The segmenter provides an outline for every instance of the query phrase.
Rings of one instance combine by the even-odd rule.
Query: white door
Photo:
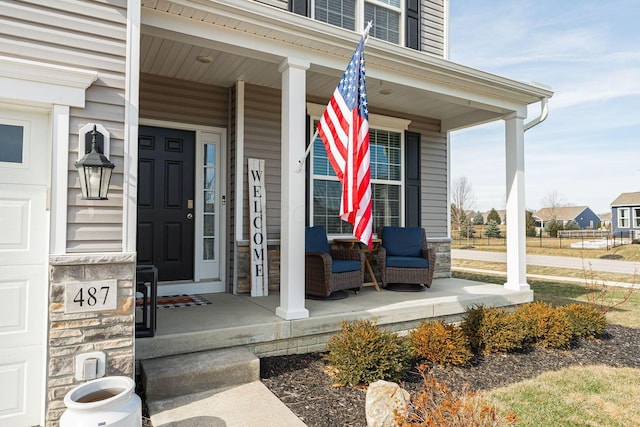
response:
[[[0,300],[4,304],[0,314],[0,426],[29,426],[42,424],[44,418],[45,366],[47,306],[48,297],[47,264],[48,232],[47,191],[50,173],[49,114],[32,111],[10,110],[0,108]]]

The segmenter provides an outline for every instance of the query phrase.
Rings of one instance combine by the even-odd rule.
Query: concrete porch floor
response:
[[[247,295],[219,294],[202,294],[211,304],[202,306],[162,309],[157,310],[157,329],[154,337],[135,338],[135,360],[151,359],[164,356],[190,353],[215,349],[241,346],[247,348],[259,357],[308,352],[322,351],[330,335],[338,331],[343,320],[369,319],[390,330],[399,331],[411,329],[427,318],[443,318],[449,320],[458,320],[466,307],[476,304],[483,304],[487,306],[508,306],[533,301],[533,291],[510,291],[499,285],[449,278],[434,279],[432,287],[423,292],[396,292],[384,290],[377,292],[371,287],[364,288],[356,295],[350,291],[348,298],[335,301],[306,300],[306,306],[311,315],[308,319],[285,320],[275,315],[275,310],[280,304],[278,293],[272,293],[268,296],[253,298]]]

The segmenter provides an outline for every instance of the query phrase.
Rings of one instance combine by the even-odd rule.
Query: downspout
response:
[[[547,118],[549,110],[548,105],[548,97],[541,98],[541,111],[539,116],[528,123],[524,124],[524,132],[543,122]]]

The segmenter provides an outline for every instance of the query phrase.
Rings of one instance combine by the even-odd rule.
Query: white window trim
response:
[[[399,210],[400,222],[400,226],[404,226],[405,216],[405,196],[404,192],[405,186],[405,132],[409,126],[412,120],[375,114],[368,114],[369,129],[373,129],[400,133],[400,157],[401,161],[400,180],[372,180],[372,184],[398,185],[399,181],[400,191],[400,205]],[[320,119],[326,107],[318,104],[311,103],[307,103],[307,112],[310,116],[311,124],[310,129],[313,130],[313,122]],[[313,195],[314,176],[313,171],[313,149],[309,154],[310,175],[308,192]],[[309,207],[309,216],[310,224],[313,225],[313,200],[310,200]],[[328,234],[329,239],[343,237],[346,235],[340,234]],[[337,181],[337,177],[327,176],[327,179]],[[308,137],[312,138],[313,134]]]
[[[633,224],[632,222],[633,227],[631,228],[640,228],[640,224],[637,222],[640,221],[640,207],[633,207],[632,209],[631,207],[632,214],[632,218]]]
[[[405,36],[405,15],[406,13],[405,0],[400,0],[400,7],[398,8],[380,1],[374,0],[355,0],[356,3],[355,8],[355,32],[359,33],[363,31],[366,25],[364,21],[364,7],[366,2],[399,14],[399,36],[398,45],[404,46]],[[315,4],[316,0],[311,0],[310,5],[310,17],[315,20]]]
[[[626,207],[627,208],[618,208],[617,223],[618,221],[618,228],[630,228],[631,217],[630,212],[630,208]],[[627,225],[626,226],[621,224],[621,221],[624,219],[628,220],[627,221]],[[621,212],[626,212],[626,216],[621,216]]]

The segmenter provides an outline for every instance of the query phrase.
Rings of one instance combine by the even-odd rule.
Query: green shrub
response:
[[[469,340],[471,347],[475,352],[496,353],[512,352],[522,349],[523,343],[525,339],[525,331],[521,322],[517,322],[512,313],[503,309],[492,307],[488,308],[481,305],[477,305],[466,310],[461,327],[463,331]]]
[[[585,305],[573,303],[560,308],[566,313],[571,325],[573,336],[578,339],[591,339],[600,337],[604,332],[608,323],[605,314],[596,307],[589,305]]]
[[[515,321],[522,325],[524,331],[524,345],[534,345],[545,348],[568,348],[573,335],[570,321],[564,310],[554,308],[551,304],[545,302],[539,301],[518,306],[514,313]]]
[[[464,365],[468,364],[472,356],[469,346],[469,341],[461,329],[455,325],[446,323],[443,321],[426,321],[421,324],[414,330],[410,334],[409,338],[414,352],[417,357],[432,364],[438,364],[446,366],[451,365]]]
[[[341,325],[341,331],[330,338],[327,344],[329,353],[325,356],[331,366],[331,370],[337,383],[344,385],[353,385],[368,384],[378,380],[399,381],[410,367],[411,349],[406,341],[394,334],[377,327],[376,323],[366,320],[360,320],[352,323],[344,321]]]

